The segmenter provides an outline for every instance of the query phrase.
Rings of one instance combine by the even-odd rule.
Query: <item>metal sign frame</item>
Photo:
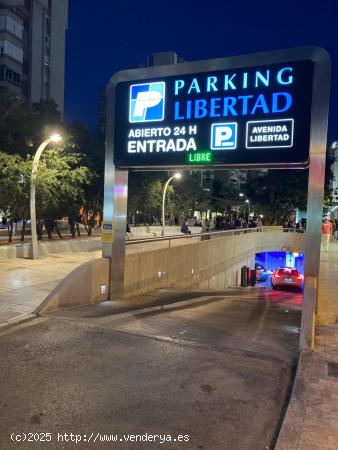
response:
[[[124,81],[137,80],[167,76],[183,75],[201,72],[250,67],[267,64],[275,64],[307,60],[311,60],[314,65],[311,118],[309,161],[308,203],[307,210],[308,214],[305,247],[305,285],[300,344],[301,349],[313,348],[313,337],[314,321],[318,290],[321,236],[322,208],[324,190],[326,147],[331,64],[329,54],[321,47],[304,47],[298,48],[200,61],[120,71],[111,78],[107,88],[107,105],[104,202],[104,223],[113,223],[114,237],[111,242],[103,241],[103,256],[111,258],[110,291],[110,297],[115,298],[123,293],[125,257],[125,240],[128,192],[128,170],[115,169],[114,164],[115,114],[115,94],[117,84]],[[243,166],[229,166],[249,169],[268,168],[291,169],[300,167],[292,164],[262,165],[251,164]],[[215,169],[212,165],[200,166],[190,166],[189,170]],[[162,170],[178,170],[180,166],[166,167]]]

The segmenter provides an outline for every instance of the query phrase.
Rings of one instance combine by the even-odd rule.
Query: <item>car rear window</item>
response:
[[[285,275],[298,275],[298,271],[295,269],[281,268],[283,269],[278,269],[278,274]]]

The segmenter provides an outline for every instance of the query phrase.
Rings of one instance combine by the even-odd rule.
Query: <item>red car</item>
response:
[[[296,289],[302,292],[303,284],[303,276],[294,268],[284,267],[280,267],[275,271],[274,271],[271,277],[271,284],[273,289],[283,288],[288,289]]]

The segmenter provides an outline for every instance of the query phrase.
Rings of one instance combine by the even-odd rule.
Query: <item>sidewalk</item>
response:
[[[293,392],[289,406],[279,438],[276,450],[338,450],[338,444],[338,252],[331,249],[328,254],[322,253],[321,258],[318,313],[316,323],[315,351],[307,353],[301,355]],[[336,242],[330,245],[338,245]]]
[[[0,325],[8,321],[30,314],[45,298],[57,284],[58,282],[78,266],[90,260],[101,256],[101,251],[94,251],[90,252],[82,252],[58,254],[51,254],[35,260],[25,259],[14,259],[0,260]]]
[[[0,325],[20,318],[24,316],[32,314],[36,307],[40,305],[47,296],[56,286],[61,280],[77,267],[92,259],[100,258],[102,255],[102,250],[94,250],[92,251],[78,251],[71,253],[51,253],[36,260],[21,258],[0,259]],[[168,246],[168,241],[162,241],[149,244],[135,244],[126,248],[127,254],[137,253],[147,250],[161,248]],[[192,243],[192,239],[184,239],[177,241],[176,245],[180,245],[188,243]]]

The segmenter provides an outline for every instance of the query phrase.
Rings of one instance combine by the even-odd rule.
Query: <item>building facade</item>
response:
[[[15,95],[23,94],[30,102],[37,102],[41,99],[52,99],[57,103],[59,110],[63,113],[64,101],[65,42],[68,17],[68,0],[0,0],[0,85],[4,86]]]

